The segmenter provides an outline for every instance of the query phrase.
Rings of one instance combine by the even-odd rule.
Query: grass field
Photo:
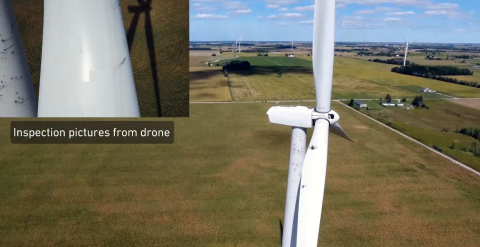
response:
[[[265,111],[273,104],[194,104],[189,119],[175,119],[175,145],[11,145],[9,138],[9,121],[0,119],[0,186],[0,246],[87,246],[98,245],[123,246],[279,246],[279,222],[283,217],[291,128],[269,124]],[[480,237],[480,180],[470,173],[337,103],[333,107],[341,116],[341,124],[356,143],[351,143],[334,136],[330,138],[329,156],[320,241],[321,246],[476,246]]]
[[[416,89],[423,87],[431,88],[439,92],[448,92],[447,95],[458,97],[480,97],[480,89],[433,80],[399,74],[390,72],[392,65],[376,63],[340,57],[336,57],[335,62],[333,93],[333,99],[365,98],[372,99],[384,98],[386,94],[390,94],[393,98],[412,98],[416,95],[422,95],[427,98],[435,98],[443,96],[421,93]],[[269,61],[262,57],[240,57],[240,60],[248,60],[254,67],[248,72],[230,72],[230,80],[234,100],[239,100],[314,99],[313,88],[313,71],[308,57],[302,58],[292,58],[268,57]],[[282,58],[296,63],[288,67],[276,65],[273,61],[282,65]],[[306,60],[307,64],[297,62],[292,59]],[[278,76],[278,71],[282,71],[282,77]]]
[[[130,53],[132,65],[141,114],[145,117],[189,117],[188,65],[189,5],[187,0],[174,1],[161,0],[152,2],[150,14],[152,25],[153,40],[147,39],[145,28],[145,14],[141,14],[138,22]],[[38,99],[42,46],[43,24],[43,1],[31,0],[13,0],[13,5],[25,49],[30,70]],[[138,2],[134,0],[120,0],[126,32],[130,29],[135,14],[127,12],[129,6],[138,6]],[[149,50],[147,42],[154,45],[154,49]],[[155,58],[155,62],[149,59],[150,52]]]
[[[190,101],[230,101],[232,100],[227,78],[225,77],[221,68],[215,67],[190,67]]]
[[[420,109],[395,111],[388,107],[377,110],[363,111],[369,115],[373,116],[385,123],[392,120],[395,128],[416,139],[430,146],[435,145],[443,149],[445,153],[470,166],[475,169],[480,171],[480,157],[475,157],[470,153],[462,152],[459,147],[470,147],[473,142],[479,142],[471,137],[455,132],[463,127],[479,127],[480,119],[480,113],[475,109],[443,100],[431,100],[425,102],[431,109]],[[456,149],[450,149],[451,143],[455,143]],[[442,131],[448,128],[448,132]]]

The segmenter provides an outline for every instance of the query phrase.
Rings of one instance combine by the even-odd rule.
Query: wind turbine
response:
[[[0,117],[37,117],[37,109],[38,111],[37,99],[34,88],[19,30],[12,4],[10,0],[0,0],[0,49],[0,69],[2,73],[0,77]]]
[[[288,179],[282,240],[282,247],[298,246],[303,247],[310,247],[317,246],[319,233],[326,174],[329,132],[351,141],[338,123],[340,116],[331,109],[331,98],[334,62],[335,6],[335,0],[316,0],[314,8],[313,47],[313,67],[316,96],[316,108],[300,106],[273,106],[267,112],[270,123],[292,126],[292,133]],[[315,127],[308,149],[306,146],[306,129]]]
[[[403,66],[406,66],[406,62],[407,58],[408,50],[409,45],[417,41],[418,41],[418,39],[413,42],[408,43],[405,39],[406,38],[403,38],[406,44],[405,53]]]
[[[241,51],[241,41],[242,37],[240,37],[239,41],[238,46],[239,54]]]
[[[140,114],[126,34],[119,0],[106,0],[102,1],[92,0],[44,0],[44,17],[42,59],[40,81],[40,89],[38,113],[38,117],[140,117]]]

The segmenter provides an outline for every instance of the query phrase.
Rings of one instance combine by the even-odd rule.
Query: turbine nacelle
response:
[[[329,131],[334,134],[342,138],[352,141],[344,131],[338,123],[340,117],[338,113],[333,110],[328,111],[330,112],[323,113],[317,112],[314,108],[303,106],[272,106],[267,112],[267,114],[271,123],[276,124],[294,127],[303,128],[310,128],[314,127],[316,121],[322,119],[328,121],[329,125]]]

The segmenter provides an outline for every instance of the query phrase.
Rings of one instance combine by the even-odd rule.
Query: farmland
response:
[[[472,153],[468,151],[472,144],[478,141],[471,137],[455,132],[464,127],[479,127],[480,119],[480,113],[475,109],[457,104],[445,100],[432,100],[424,102],[430,109],[403,110],[403,108],[393,107],[389,107],[364,111],[367,114],[385,123],[391,122],[396,129],[430,146],[434,145],[441,148],[447,154],[479,171],[480,169],[480,157],[476,157]],[[454,148],[451,147],[454,143]],[[467,99],[462,102],[468,101]]]
[[[190,70],[190,100],[195,101],[231,101],[231,97],[230,90],[227,79],[224,75],[221,68],[215,67],[191,67]]]
[[[11,145],[8,137],[10,122],[4,119],[0,124],[0,149],[4,155],[0,156],[0,223],[0,246],[36,246],[73,245],[158,246],[158,242],[166,246],[279,246],[279,222],[283,217],[291,129],[286,127],[269,124],[265,113],[272,104],[259,104],[192,104],[190,119],[175,119],[175,144],[161,146],[153,145]],[[330,137],[329,161],[319,246],[475,246],[480,236],[480,191],[480,181],[470,173],[340,105],[334,103],[333,108],[342,116],[341,124],[356,143],[349,143],[335,136]]]
[[[140,15],[138,23],[134,26],[135,13],[129,13],[128,7],[138,6],[138,2],[134,0],[120,0],[124,22],[127,33],[135,28],[134,36],[130,35],[128,41],[131,45],[131,59],[141,115],[145,117],[188,117],[189,113],[188,68],[188,36],[189,24],[188,20],[189,10],[188,1],[184,0],[172,2],[168,1],[154,1],[151,6],[150,16],[152,25],[145,26],[145,14]],[[43,1],[29,0],[14,0],[13,2],[15,12],[36,92],[38,98],[40,74],[40,67],[42,48],[43,22]],[[152,30],[152,38],[147,39],[146,27]]]
[[[378,99],[388,94],[395,98],[412,98],[416,95],[422,95],[429,98],[440,97],[449,97],[418,92],[421,87],[427,87],[454,97],[480,97],[480,89],[433,80],[394,73],[390,72],[392,65],[376,63],[340,57],[336,57],[335,62],[333,92],[333,99],[360,98]],[[309,57],[290,58],[280,57],[241,57],[235,59],[249,61],[254,67],[250,71],[242,72],[232,72],[229,77],[234,100],[313,99],[313,74]],[[297,62],[302,59],[308,62]],[[283,72],[280,78],[278,72]]]

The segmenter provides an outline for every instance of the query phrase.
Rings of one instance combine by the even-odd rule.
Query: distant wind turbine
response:
[[[418,41],[418,39],[413,42],[408,43],[405,39],[406,38],[403,38],[406,44],[405,53],[403,66],[406,66],[406,62],[407,58],[408,50],[409,45],[414,43],[414,42]]]

